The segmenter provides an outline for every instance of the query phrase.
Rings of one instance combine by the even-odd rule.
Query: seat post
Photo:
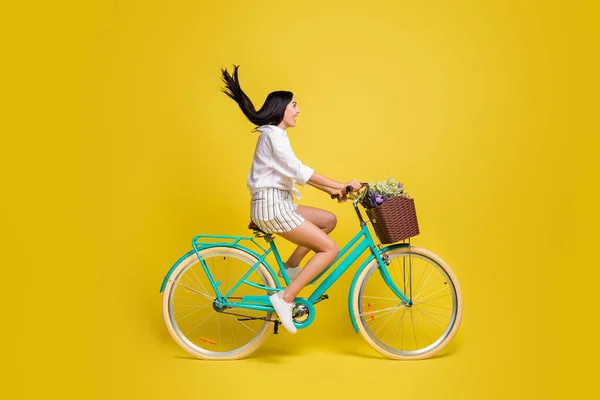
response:
[[[275,257],[277,263],[280,268],[285,268],[285,266],[283,260],[282,260],[273,237],[270,233],[269,235],[271,240],[268,240],[270,247]],[[286,283],[289,284],[289,282]]]

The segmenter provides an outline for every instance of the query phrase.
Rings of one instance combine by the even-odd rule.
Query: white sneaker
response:
[[[299,266],[295,266],[297,267],[286,268],[286,271],[290,280],[294,280],[299,274],[301,272],[301,268]],[[281,269],[280,269],[277,275],[283,278],[283,275]]]
[[[296,333],[297,330],[293,322],[292,316],[294,305],[294,303],[289,303],[285,302],[281,296],[284,291],[281,291],[270,296],[270,301],[278,315],[279,319],[286,330],[293,334]]]

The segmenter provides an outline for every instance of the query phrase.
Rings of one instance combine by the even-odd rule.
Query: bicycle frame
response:
[[[282,260],[274,240],[268,237],[269,249],[265,249],[256,242],[254,238],[239,236],[213,235],[196,235],[192,241],[193,249],[178,260],[165,277],[160,291],[162,292],[172,272],[179,263],[190,255],[195,252],[206,274],[215,294],[215,305],[219,307],[229,307],[274,312],[267,294],[260,296],[244,296],[238,301],[228,301],[230,297],[240,285],[244,284],[270,292],[283,290],[290,282]],[[351,291],[358,275],[373,259],[377,261],[382,278],[400,301],[411,304],[411,302],[394,283],[389,274],[386,263],[379,254],[389,248],[379,250],[373,240],[372,236],[357,207],[357,200],[354,204],[361,226],[360,230],[344,247],[333,262],[312,281],[318,281],[328,270],[332,272],[315,289],[307,299],[301,298],[296,298],[294,303],[306,306],[309,312],[309,319],[302,323],[296,323],[296,327],[303,328],[311,324],[314,318],[314,305],[325,293],[365,251],[370,250],[371,256],[366,259],[359,268],[352,284]],[[209,268],[200,255],[200,251],[212,247],[228,247],[238,249],[255,257],[257,261],[235,285],[224,295],[219,288],[221,282],[215,281]],[[275,288],[248,281],[247,277],[261,264],[268,269],[275,282]],[[274,270],[266,260],[267,255],[274,254],[277,265],[282,272],[285,286],[281,285]],[[250,241],[262,251],[257,252],[241,244],[244,241]],[[210,242],[205,239],[221,240],[217,242]],[[403,246],[410,246],[407,244],[399,244],[392,247]],[[358,331],[355,322],[352,318],[353,327]],[[338,261],[338,265],[331,270]]]

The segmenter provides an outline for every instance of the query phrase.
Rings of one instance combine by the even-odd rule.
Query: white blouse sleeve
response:
[[[289,142],[288,138],[280,135],[269,135],[271,145],[272,149],[272,153],[275,163],[274,167],[282,174],[293,179],[304,187],[314,172],[313,168],[303,165],[301,161],[296,157]]]

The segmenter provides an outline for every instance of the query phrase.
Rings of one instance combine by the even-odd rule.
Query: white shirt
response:
[[[294,186],[295,183],[305,186],[307,182],[313,174],[314,170],[307,166],[303,165],[301,161],[297,158],[292,149],[286,131],[274,125],[264,125],[256,128],[261,133],[257,141],[252,165],[248,176],[247,185],[252,195],[261,189],[270,188],[276,188],[291,191],[299,198],[301,197],[299,192]]]

